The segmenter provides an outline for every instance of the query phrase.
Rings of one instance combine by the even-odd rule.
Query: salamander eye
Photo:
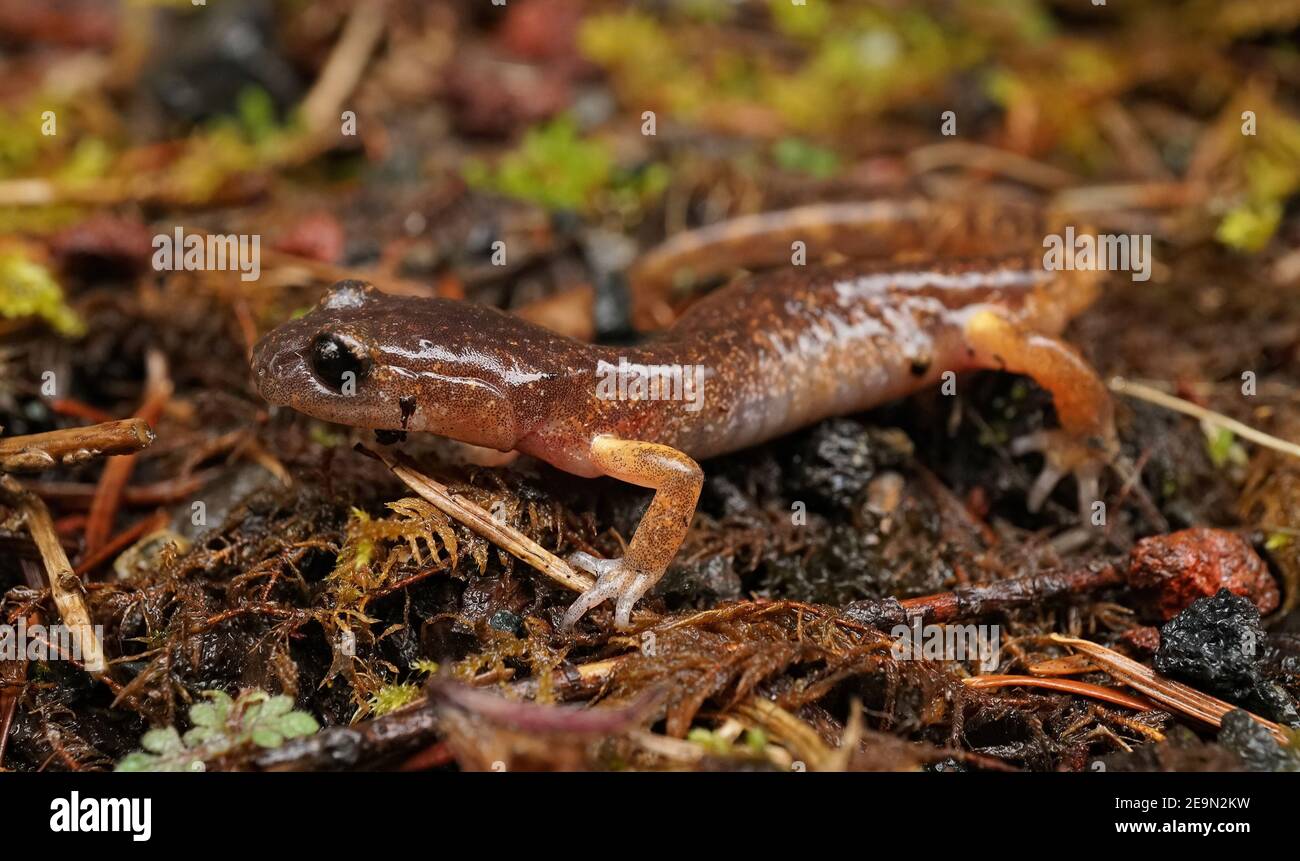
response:
[[[335,335],[329,334],[321,334],[316,337],[312,345],[311,354],[311,362],[313,370],[319,380],[333,390],[343,392],[351,385],[350,393],[355,393],[355,386],[363,380],[369,372],[371,363],[369,357],[363,353],[359,346]]]

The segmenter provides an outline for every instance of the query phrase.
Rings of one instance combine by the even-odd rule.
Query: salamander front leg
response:
[[[963,335],[978,367],[1025,374],[1051,392],[1061,429],[1045,430],[1012,441],[1012,453],[1042,452],[1045,465],[1030,491],[1026,505],[1032,511],[1038,510],[1062,477],[1073,473],[1078,485],[1080,515],[1086,518],[1092,503],[1098,498],[1098,483],[1103,470],[1118,455],[1118,439],[1114,424],[1113,406],[1108,391],[1093,369],[1067,343],[1024,329],[994,310],[980,309],[968,321]]]
[[[655,495],[633,536],[625,556],[619,559],[598,559],[584,552],[570,556],[570,564],[597,575],[597,582],[577,599],[564,616],[562,626],[569,629],[589,610],[608,599],[616,599],[615,626],[621,629],[629,628],[632,606],[658,582],[681,544],[691,523],[702,485],[703,473],[694,460],[673,448],[649,442],[623,440],[602,434],[592,441],[590,452],[592,460],[605,474],[636,485],[654,489]]]

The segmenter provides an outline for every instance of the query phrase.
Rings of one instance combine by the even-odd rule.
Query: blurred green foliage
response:
[[[549,209],[588,212],[610,208],[619,209],[638,208],[642,201],[658,196],[667,185],[667,171],[662,165],[651,165],[639,171],[619,169],[608,143],[582,137],[570,117],[560,117],[527,131],[517,148],[503,156],[494,167],[479,159],[468,160],[461,171],[470,186],[537,203]]]
[[[78,337],[85,333],[85,323],[66,303],[61,287],[47,268],[29,257],[24,251],[18,248],[0,249],[0,316],[12,319],[36,316],[45,321],[58,333],[67,337]]]

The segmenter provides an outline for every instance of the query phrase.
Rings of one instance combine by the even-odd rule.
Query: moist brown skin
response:
[[[1061,428],[1016,441],[1016,452],[1042,451],[1047,463],[1028,501],[1036,509],[1063,474],[1076,474],[1082,508],[1096,498],[1099,472],[1117,450],[1112,409],[1105,387],[1077,353],[1054,337],[1095,294],[1094,273],[1045,273],[1037,257],[788,270],[737,282],[699,301],[664,335],[636,348],[603,347],[575,341],[488,307],[446,300],[390,296],[358,282],[341,282],[311,313],[278,327],[258,344],[252,364],[264,398],[329,421],[376,429],[432,432],[475,445],[532,455],[579,476],[609,475],[656,492],[622,559],[604,560],[577,553],[571,562],[597,575],[597,584],[578,598],[565,617],[566,626],[606,599],[616,599],[615,624],[628,627],[632,607],[661,577],[689,528],[703,480],[697,460],[755,445],[833,415],[861,411],[938,383],[945,373],[986,368],[1028,374],[1053,394]],[[601,396],[601,373],[620,362],[704,367],[700,408],[685,400],[618,399]],[[337,378],[351,370],[353,386],[344,389]]]

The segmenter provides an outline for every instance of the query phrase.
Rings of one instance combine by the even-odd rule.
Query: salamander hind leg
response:
[[[655,495],[633,536],[625,556],[619,559],[598,559],[584,552],[570,556],[570,563],[597,576],[597,582],[577,599],[564,616],[561,626],[569,628],[591,609],[609,599],[615,599],[615,626],[621,629],[629,628],[631,609],[661,578],[683,540],[690,525],[702,486],[703,476],[701,469],[690,457],[668,446],[648,442],[623,440],[603,434],[592,441],[590,452],[592,461],[607,475],[640,486],[655,489]]]
[[[1028,375],[1052,394],[1060,426],[1058,430],[1044,430],[1012,441],[1012,453],[1042,452],[1046,464],[1029,492],[1027,507],[1032,511],[1038,510],[1062,477],[1071,474],[1077,479],[1080,516],[1086,518],[1092,503],[1098,498],[1098,484],[1102,473],[1118,454],[1118,439],[1114,424],[1113,405],[1106,388],[1093,369],[1068,345],[1053,338],[1029,331],[992,309],[979,309],[968,319],[963,334],[976,366]]]

